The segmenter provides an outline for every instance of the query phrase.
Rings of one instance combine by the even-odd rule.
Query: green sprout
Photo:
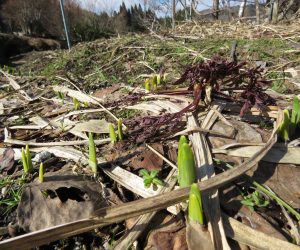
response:
[[[123,136],[122,125],[121,119],[118,119],[118,137],[119,141],[122,141],[123,140]]]
[[[27,159],[24,148],[22,146],[22,161],[24,172],[27,173],[29,172],[28,166]]]
[[[278,129],[278,132],[281,138],[285,140],[283,141],[287,141],[289,140],[289,136],[290,120],[289,110],[285,109],[283,112],[284,116],[283,121],[280,125]]]
[[[180,157],[181,149],[183,144],[186,143],[188,144],[189,142],[185,135],[181,135],[179,140],[178,147],[178,153],[177,164],[178,164]]]
[[[202,204],[201,193],[196,183],[193,183],[191,186],[189,197],[188,216],[190,221],[195,221],[199,223],[200,225],[204,225],[204,220]]]
[[[147,79],[144,84],[146,90],[149,91],[151,90],[150,80],[148,79]]]
[[[152,86],[154,91],[157,90],[157,83],[158,85],[157,80],[157,75],[154,75],[152,79]]]
[[[151,184],[158,186],[163,186],[163,182],[157,177],[159,171],[155,170],[153,170],[149,172],[145,169],[141,169],[139,172],[139,174],[143,177],[144,181],[144,185],[147,189],[148,188],[152,185]]]
[[[65,97],[63,92],[58,91],[57,93],[56,93],[59,99],[61,99],[63,105],[64,103],[64,99]]]
[[[97,174],[97,162],[96,153],[96,149],[93,137],[93,133],[89,132],[89,164],[92,170],[95,175]]]
[[[2,215],[5,215],[11,213],[13,209],[15,209],[18,205],[20,201],[23,190],[27,182],[29,181],[25,174],[16,178],[14,178],[11,176],[5,176],[2,178],[0,178],[0,189],[6,188],[6,193],[2,194],[2,198],[0,200],[0,206],[4,209],[1,211],[3,211]]]
[[[262,198],[260,193],[257,190],[252,193],[247,195],[248,196],[243,196],[243,200],[241,200],[241,202],[242,204],[247,206],[248,207],[253,211],[255,206],[260,207],[267,207],[269,205],[269,201]]]
[[[244,176],[245,179],[251,183],[252,187],[256,189],[258,191],[266,195],[272,199],[277,202],[277,204],[284,207],[288,211],[296,217],[299,222],[300,220],[300,213],[296,211],[296,210],[283,200],[270,190],[265,187],[257,182],[258,181],[253,181],[250,177],[246,176]],[[227,163],[225,163],[225,166],[228,168],[232,169],[235,167]],[[221,164],[222,162],[222,161],[218,159],[214,159],[214,160],[217,164]],[[262,203],[263,205],[263,202],[259,202]]]
[[[43,183],[44,179],[44,166],[42,162],[40,163],[39,172],[39,182],[42,183]]]
[[[73,98],[74,110],[76,110],[80,109],[80,102],[78,100],[78,98],[77,100],[74,96]]]
[[[181,137],[179,142],[178,157],[178,172],[179,172],[178,176],[178,180],[180,187],[185,187],[189,186],[196,181],[196,170],[193,152],[191,148],[188,143],[186,143],[184,138],[182,137]]]
[[[300,106],[298,97],[295,96],[293,100],[293,108],[290,116],[290,111],[286,109],[283,112],[284,117],[282,122],[279,126],[278,131],[279,136],[286,142],[287,141],[294,138],[295,136],[296,128],[299,127],[300,123]]]
[[[292,111],[291,122],[290,131],[292,135],[294,135],[296,128],[296,127],[300,125],[300,106],[298,97],[295,96],[293,100],[293,107]]]
[[[108,127],[109,125],[109,131],[110,139],[113,144],[116,142],[117,142],[117,138],[114,127],[112,123],[109,123]]]
[[[157,78],[156,82],[157,80],[157,85],[160,85],[161,83],[161,75],[159,74],[157,74],[156,78]]]
[[[65,132],[66,126],[65,122],[64,124],[64,119],[61,119],[59,123],[59,127],[61,130],[61,132]]]
[[[24,151],[24,149],[22,146],[22,160],[23,168],[25,173],[32,173],[33,171],[33,166],[31,158],[31,155],[29,150],[29,146],[27,144]]]

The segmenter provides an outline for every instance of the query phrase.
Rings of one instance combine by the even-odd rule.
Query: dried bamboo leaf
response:
[[[96,104],[97,106],[98,102],[93,98],[92,99],[89,95],[82,93],[84,92],[73,90],[64,86],[59,86],[57,85],[52,87],[55,92],[59,92],[64,93],[69,96],[73,98],[75,98],[79,101],[83,103],[87,102],[88,103]]]
[[[25,91],[21,89],[20,85],[7,73],[3,71],[0,68],[0,72],[9,80],[9,83],[13,88],[14,89],[20,93],[22,97],[26,99],[28,101],[30,101],[35,100],[31,98]]]
[[[280,145],[276,146],[276,144],[266,155],[262,160],[265,161],[275,163],[281,163],[294,164],[299,165],[300,163],[300,148],[298,147],[288,147]],[[224,149],[223,147],[219,148],[211,149],[214,154],[220,153],[218,154],[226,154],[232,156],[247,158],[251,157],[252,156],[257,152],[262,149],[263,146],[244,146],[242,147],[237,147],[229,149]]]
[[[300,247],[283,240],[272,237],[264,233],[258,231],[224,214],[222,214],[226,235],[231,238],[239,242],[252,247],[256,249],[265,250],[280,250],[284,249],[295,250],[299,250]]]

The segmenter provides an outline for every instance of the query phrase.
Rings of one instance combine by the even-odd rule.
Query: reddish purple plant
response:
[[[128,140],[139,143],[164,137],[170,133],[174,133],[182,128],[181,118],[184,113],[188,112],[192,112],[196,110],[200,101],[204,101],[207,87],[211,88],[211,98],[221,98],[243,104],[239,116],[243,116],[251,107],[255,106],[260,109],[267,105],[274,103],[274,100],[264,92],[265,88],[270,82],[263,79],[261,74],[262,70],[258,67],[254,68],[246,68],[247,62],[236,63],[232,61],[228,61],[219,57],[214,57],[211,61],[201,63],[188,67],[182,75],[174,84],[180,84],[185,82],[189,82],[188,93],[193,93],[194,101],[179,112],[172,114],[167,114],[160,116],[139,117],[129,120],[123,122],[128,128]],[[224,93],[225,90],[230,93],[235,90],[243,90],[239,100],[236,96],[234,98]],[[133,102],[139,100],[141,96],[136,96],[131,98],[125,101]],[[187,91],[183,91],[182,94],[187,94]]]

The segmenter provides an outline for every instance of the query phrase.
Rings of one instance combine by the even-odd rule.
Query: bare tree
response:
[[[247,2],[247,0],[242,0],[241,4],[240,5],[238,16],[240,18],[244,16],[245,9]]]
[[[214,11],[213,15],[214,19],[218,19],[219,15],[219,0],[213,0],[213,13]]]
[[[173,0],[172,3],[172,27],[174,30],[175,26],[175,22],[176,8],[176,0]]]
[[[279,6],[279,2],[278,0],[274,0],[273,2],[272,15],[272,22],[275,23],[278,21]]]
[[[258,25],[260,22],[260,9],[259,0],[255,0],[256,14],[256,21]]]

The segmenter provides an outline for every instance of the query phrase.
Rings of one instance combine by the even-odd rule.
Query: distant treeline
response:
[[[149,10],[144,12],[140,4],[127,8],[124,3],[120,6],[119,11],[115,11],[111,16],[104,12],[99,14],[81,8],[78,1],[70,0],[65,0],[65,11],[72,40],[79,41],[84,41],[93,40],[102,37],[107,37],[113,34],[132,32],[144,32],[151,23],[156,20],[154,13]],[[62,18],[60,10],[59,0],[0,0],[0,32],[9,33],[19,33],[24,35],[44,37],[59,39],[64,39],[64,32]]]

